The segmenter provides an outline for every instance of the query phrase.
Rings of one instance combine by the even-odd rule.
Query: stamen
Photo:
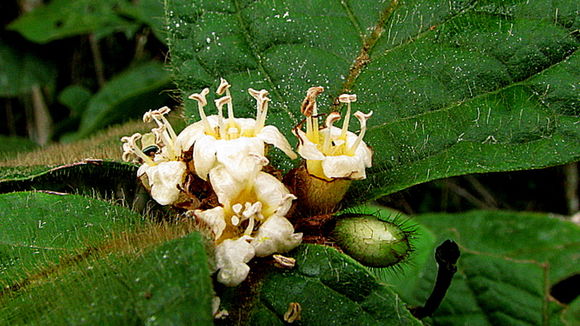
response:
[[[230,86],[231,86],[226,80],[222,78],[220,83],[220,87],[218,87],[218,94],[221,95],[225,92],[226,96],[228,96],[231,98]],[[227,103],[228,109],[228,116],[229,124],[231,125],[234,121],[235,118],[233,108],[233,103],[234,102],[230,101]]]
[[[256,133],[258,133],[264,128],[265,124],[265,122],[268,110],[268,104],[270,101],[270,99],[266,97],[265,97],[262,103],[260,104],[262,105],[261,110],[262,112],[258,121],[257,122]]]
[[[242,211],[243,207],[243,205],[239,203],[235,204],[232,207],[233,210],[236,215],[240,215]]]
[[[350,153],[354,153],[358,147],[360,143],[361,143],[366,131],[366,121],[372,116],[373,112],[374,111],[372,111],[367,114],[362,113],[361,111],[358,111],[353,115],[359,120],[360,124],[360,129],[361,129],[358,136],[353,145],[349,150]]]
[[[243,207],[244,206],[239,203],[232,205],[232,210],[233,210],[235,215],[231,217],[231,221],[233,226],[235,226],[239,225],[240,221],[240,217],[242,212]]]
[[[256,123],[255,133],[259,133],[264,126],[267,114],[269,98],[267,98],[269,92],[263,89],[259,91],[249,88],[248,91],[251,96],[255,98],[257,102],[257,106]]]
[[[312,87],[308,89],[306,97],[302,103],[301,107],[301,111],[306,117],[306,134],[309,139],[314,143],[319,144],[318,122],[318,118],[316,117],[318,113],[316,99],[318,95],[324,91],[323,87],[317,86],[319,87]]]
[[[223,107],[226,103],[231,102],[231,97],[229,96],[225,96],[221,98],[216,100],[215,99],[215,104],[218,111],[218,125],[220,138],[224,139],[226,135],[226,132],[225,127],[223,121]]]
[[[142,159],[146,163],[150,164],[154,164],[153,160],[148,156],[143,153],[136,143],[143,135],[136,133],[129,137],[122,137],[121,140],[124,144],[123,145],[123,151],[124,149],[123,158],[124,160],[128,161],[129,154],[133,154]]]
[[[177,136],[171,125],[167,119],[165,117],[171,110],[169,107],[165,106],[158,110],[160,118],[165,126],[167,126],[167,129],[172,140],[174,141],[176,140]]]
[[[253,231],[255,225],[255,221],[254,216],[252,216],[249,218],[249,222],[247,227],[245,231],[244,230],[244,235],[250,236]]]
[[[209,88],[204,88],[201,93],[196,93],[189,96],[189,99],[197,100],[198,104],[198,108],[201,120],[203,121],[205,129],[206,134],[211,134],[212,132],[211,125],[210,125],[206,115],[205,116],[204,108],[207,104],[206,96],[209,92]]]
[[[325,124],[326,124],[327,135],[324,138],[322,148],[322,153],[329,153],[331,149],[332,145],[331,141],[332,139],[332,127],[333,123],[340,119],[341,117],[339,113],[337,112],[332,112],[327,116]]]
[[[223,78],[220,78],[220,84],[216,92],[219,95],[221,95],[232,86]]]
[[[355,94],[343,94],[339,96],[339,102],[343,103],[347,103],[347,112],[344,120],[340,137],[340,139],[346,140],[346,135],[347,133],[350,120],[351,110],[351,102],[356,102],[357,98]]]
[[[171,140],[169,135],[167,132],[167,126],[165,125],[160,125],[158,128],[154,128],[150,131],[155,135],[156,139],[156,143],[162,145],[166,145],[169,150],[170,157],[167,159],[176,159],[177,157],[175,150],[174,142]]]
[[[248,202],[245,203],[246,207],[243,213],[242,214],[245,218],[249,218],[255,216],[261,212],[262,208],[262,203],[258,201],[253,204],[252,204]]]
[[[169,107],[165,106],[156,110],[150,110],[143,115],[143,121],[148,122],[155,121],[159,127],[163,125],[167,126],[168,135],[174,142],[177,136],[170,123],[165,117],[171,110]]]

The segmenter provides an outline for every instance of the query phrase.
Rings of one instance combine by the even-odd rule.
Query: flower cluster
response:
[[[229,82],[222,79],[216,93],[222,97],[215,100],[216,115],[206,115],[208,88],[188,98],[197,102],[200,120],[190,125],[177,135],[166,117],[170,110],[166,107],[145,113],[143,120],[157,124],[149,133],[123,137],[123,160],[142,164],[137,173],[155,201],[162,205],[170,205],[186,210],[185,214],[195,219],[200,227],[205,230],[215,243],[215,264],[218,281],[229,286],[236,286],[246,278],[250,269],[248,262],[252,259],[290,251],[301,243],[303,235],[295,231],[289,215],[295,202],[299,205],[316,206],[316,199],[307,193],[319,181],[334,185],[337,180],[365,179],[365,168],[371,165],[372,152],[362,140],[366,129],[366,121],[370,116],[357,111],[354,115],[361,123],[361,130],[358,136],[349,131],[350,103],[356,100],[356,95],[341,95],[340,101],[347,104],[347,114],[341,129],[332,125],[341,116],[337,113],[329,113],[323,128],[319,128],[316,96],[323,91],[321,87],[311,87],[301,110],[306,117],[306,132],[297,127],[293,131],[300,141],[297,150],[306,163],[293,171],[302,184],[290,189],[273,174],[267,173],[275,170],[266,156],[268,146],[275,146],[292,159],[298,158],[287,140],[277,128],[266,124],[269,101],[267,90],[248,89],[249,93],[256,101],[256,118],[235,118]]]

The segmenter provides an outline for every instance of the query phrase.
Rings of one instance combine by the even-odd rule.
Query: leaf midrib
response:
[[[234,4],[236,8],[235,14],[241,29],[242,34],[249,48],[257,63],[258,68],[265,78],[270,86],[274,95],[279,99],[279,103],[281,103],[283,109],[294,122],[296,119],[291,111],[288,107],[284,98],[273,81],[271,76],[265,68],[262,60],[262,56],[258,52],[250,34],[247,22],[244,19],[242,13],[243,8],[239,0],[233,0]]]

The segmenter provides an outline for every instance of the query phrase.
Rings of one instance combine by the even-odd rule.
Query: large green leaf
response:
[[[9,28],[17,31],[30,40],[39,43],[46,43],[58,39],[79,35],[93,33],[99,38],[106,36],[114,32],[124,31],[128,36],[133,34],[139,25],[125,19],[116,12],[116,7],[126,2],[126,0],[103,0],[99,1],[85,0],[55,0],[50,2],[25,14],[10,24]]]
[[[195,232],[181,238],[189,232],[191,226],[178,224],[160,225],[145,221],[141,216],[125,208],[102,201],[74,195],[57,195],[42,193],[23,192],[0,195],[0,209],[3,214],[0,221],[0,324],[111,324],[126,325],[132,323],[191,325],[212,325],[211,304],[212,292],[204,241],[199,233]]]
[[[1,296],[0,323],[13,325],[26,324],[61,325],[65,324],[114,325],[144,324],[157,325],[212,325],[211,303],[212,295],[211,283],[203,243],[198,232],[187,237],[167,242],[153,249],[141,250],[129,255],[115,254],[99,259],[90,259],[45,276],[31,285],[14,293]]]
[[[0,167],[0,193],[30,190],[40,190],[71,193],[80,193],[88,195],[99,193],[106,197],[115,197],[130,203],[140,194],[136,174],[136,167],[132,164],[90,159],[84,161],[58,166]]]
[[[56,263],[68,256],[82,255],[87,248],[93,247],[109,238],[113,231],[128,230],[141,221],[141,217],[125,208],[104,202],[75,195],[62,196],[43,193],[25,192],[17,192],[0,195],[0,210],[2,214],[0,221],[0,288],[4,289],[13,287],[28,282],[27,277],[35,274],[52,263]]]
[[[460,245],[462,252],[458,265],[458,272],[442,305],[432,318],[436,325],[522,325],[559,324],[563,321],[572,320],[567,314],[567,306],[556,303],[550,296],[550,289],[552,285],[578,272],[577,256],[580,249],[580,228],[572,223],[558,220],[542,214],[489,211],[474,211],[460,214],[429,214],[416,216],[412,219],[419,223],[422,234],[435,234],[416,243],[418,256],[409,264],[403,267],[403,273],[386,270],[375,273],[384,281],[393,285],[406,302],[416,305],[423,304],[431,291],[436,273],[435,261],[431,254],[437,244],[446,239],[453,239]]]
[[[244,297],[244,291],[229,290],[222,298],[225,302],[224,306],[234,313],[230,320],[243,320],[247,317],[249,325],[285,325],[284,316],[291,302],[299,303],[301,307],[300,325],[422,325],[410,313],[390,288],[381,284],[360,264],[330,247],[315,245],[303,245],[291,254],[296,260],[296,268],[286,271],[274,268],[258,268],[267,274],[255,287],[259,289],[249,297]],[[263,260],[256,263],[267,264]],[[236,304],[237,308],[232,308],[231,304]],[[252,277],[248,281],[253,282]],[[251,310],[246,310],[251,306]]]
[[[288,134],[291,127],[301,119],[298,109],[308,87],[320,85],[326,88],[319,105],[326,111],[341,108],[333,106],[339,93],[351,91],[359,95],[354,109],[374,113],[366,139],[375,150],[374,165],[368,172],[368,179],[357,183],[350,193],[351,203],[388,194],[422,182],[461,174],[539,168],[580,159],[580,129],[577,124],[580,99],[577,89],[579,67],[577,30],[579,25],[574,1],[517,0],[511,1],[339,1],[208,1],[167,0],[166,4],[173,69],[176,81],[183,94],[186,114],[197,117],[196,105],[184,97],[207,86],[216,87],[221,76],[233,83],[234,100],[241,115],[253,115],[252,100],[244,91],[248,87],[269,89],[272,99],[270,121]]]

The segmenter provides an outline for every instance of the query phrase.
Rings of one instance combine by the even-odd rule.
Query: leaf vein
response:
[[[271,85],[272,91],[279,100],[284,110],[292,120],[296,120],[295,116],[288,107],[284,98],[278,89],[272,78],[269,73],[265,68],[262,57],[256,49],[256,46],[252,40],[248,26],[242,14],[242,6],[239,0],[233,0],[236,8],[236,13],[235,13],[245,40],[252,54],[256,60],[258,66],[258,70],[263,74],[267,82]]]

